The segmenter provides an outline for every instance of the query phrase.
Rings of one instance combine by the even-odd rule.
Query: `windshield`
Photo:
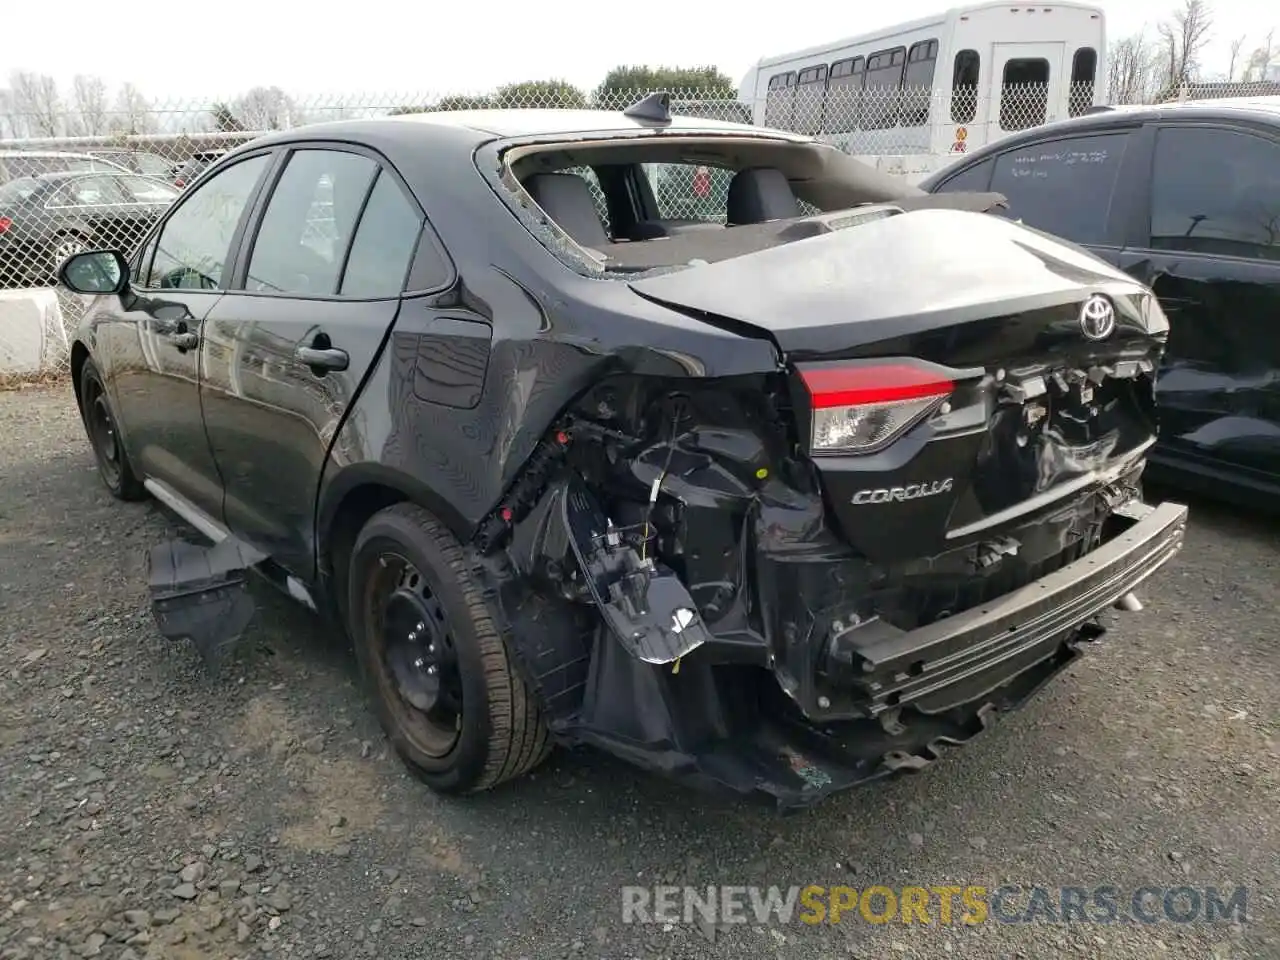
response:
[[[21,203],[37,192],[40,187],[40,181],[30,177],[22,177],[0,185],[0,204],[11,203]]]

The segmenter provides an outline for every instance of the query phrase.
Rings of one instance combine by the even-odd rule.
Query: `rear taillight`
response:
[[[4,233],[12,227],[13,221],[8,217],[0,216],[0,233]]]
[[[801,368],[799,373],[809,393],[812,416],[811,452],[815,454],[854,454],[874,452],[891,442],[941,405],[952,393],[955,382],[930,364],[906,359],[902,360],[828,364]]]

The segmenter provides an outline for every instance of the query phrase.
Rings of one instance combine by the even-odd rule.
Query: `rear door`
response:
[[[395,321],[408,271],[425,215],[392,169],[373,153],[345,144],[315,143],[294,147],[277,171],[272,191],[259,202],[254,228],[239,254],[235,286],[208,314],[203,342],[201,391],[206,429],[224,485],[223,518],[233,532],[267,552],[293,574],[306,579],[314,572],[314,510],[319,480],[332,440]]]
[[[991,141],[1010,133],[1038,126],[1048,121],[1060,118],[1058,106],[1063,101],[1064,85],[1063,65],[1066,45],[1061,42],[1044,43],[996,43],[992,45],[993,80],[994,96],[990,122],[995,128]]]
[[[1170,457],[1208,479],[1228,472],[1233,480],[1260,487],[1280,481],[1280,132],[1232,125],[1174,120],[1151,124],[1154,146],[1148,190],[1139,193],[1145,205],[1123,257],[1122,268],[1153,287],[1170,319],[1170,342],[1160,383],[1162,457]]]

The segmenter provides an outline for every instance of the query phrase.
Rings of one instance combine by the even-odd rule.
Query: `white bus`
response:
[[[1012,132],[1081,113],[1105,102],[1105,19],[1101,7],[1074,2],[1020,3],[1016,1],[959,6],[938,15],[791,53],[763,58],[743,77],[738,96],[751,111],[753,123],[822,137],[885,171],[917,180],[961,154]]]

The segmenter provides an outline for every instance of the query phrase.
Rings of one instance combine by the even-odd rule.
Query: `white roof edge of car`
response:
[[[73,158],[100,159],[92,156],[91,154],[74,151],[42,150],[12,149],[0,148],[0,155],[9,156],[27,156]]]

